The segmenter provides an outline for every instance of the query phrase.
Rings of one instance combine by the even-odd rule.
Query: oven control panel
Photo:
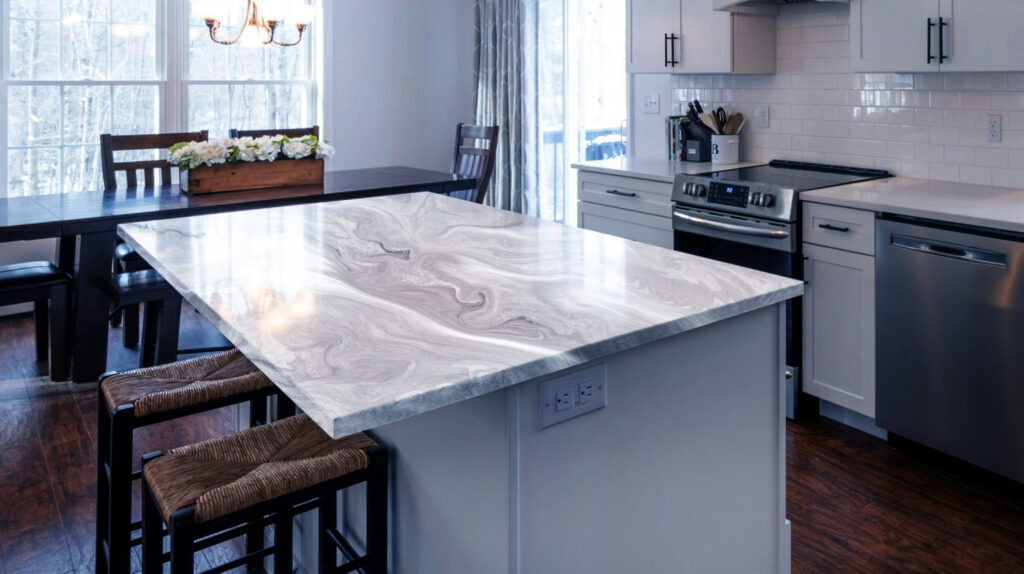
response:
[[[707,202],[710,204],[716,204],[734,207],[745,208],[748,206],[750,191],[749,186],[741,186],[718,182],[711,182],[708,187]]]
[[[791,190],[755,183],[713,179],[706,174],[700,175],[680,174],[676,176],[672,197],[673,201],[678,204],[707,209],[715,209],[723,211],[788,221],[795,220],[795,193]]]

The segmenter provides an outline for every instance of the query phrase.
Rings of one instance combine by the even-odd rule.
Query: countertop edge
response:
[[[846,186],[838,187],[804,192],[801,196],[801,202],[864,210],[879,214],[883,213],[925,219],[943,223],[948,223],[964,225],[1014,233],[1024,233],[1024,223],[1011,222],[1002,219],[974,216],[952,211],[942,211],[891,204],[884,201],[874,201],[836,195]]]
[[[494,372],[480,378],[471,379],[438,389],[404,397],[395,401],[336,418],[330,417],[303,391],[262,359],[246,338],[221,319],[218,314],[184,285],[183,281],[158,261],[119,224],[117,234],[134,249],[233,344],[255,364],[278,386],[289,391],[289,398],[326,432],[335,438],[380,427],[407,418],[551,374],[624,351],[789,300],[803,294],[803,285],[795,282],[763,294],[738,300],[674,320]],[[144,225],[144,223],[132,223],[128,225]]]
[[[675,176],[664,176],[642,172],[629,170],[587,165],[588,164],[575,163],[570,165],[571,169],[596,173],[641,179],[666,183],[674,183]]]
[[[551,375],[622,352],[786,301],[802,295],[803,284],[793,284],[769,293],[741,300],[680,319],[622,335],[491,373],[483,377],[468,380],[440,389],[420,393],[386,405],[382,405],[335,419],[333,432],[321,424],[325,431],[336,437],[376,428],[413,416],[435,410],[506,388]],[[403,408],[415,402],[416,408]]]

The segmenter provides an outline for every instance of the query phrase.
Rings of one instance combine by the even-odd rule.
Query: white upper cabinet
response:
[[[851,70],[862,72],[977,71],[1024,71],[1024,35],[1020,32],[1024,19],[1024,2],[1001,0],[854,0],[851,4]]]
[[[943,52],[944,60],[940,67],[944,71],[1024,71],[1024,2],[1017,0],[942,0],[940,15],[948,25],[944,36],[945,44]]]
[[[924,71],[939,71],[937,33],[940,0],[855,0],[851,5],[851,70],[856,71],[874,72],[893,71],[907,72]],[[933,38],[929,45],[929,34]]]
[[[678,57],[680,48],[679,42],[681,19],[681,7],[680,0],[629,0],[628,13],[628,50],[627,59],[628,71],[634,73],[663,73],[672,71],[673,53]]]
[[[628,71],[632,73],[774,73],[776,69],[776,44],[775,17],[714,11],[711,0],[628,0]]]

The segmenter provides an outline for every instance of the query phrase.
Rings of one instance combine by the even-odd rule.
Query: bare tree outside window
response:
[[[252,129],[298,127],[312,124],[314,86],[311,61],[311,36],[294,48],[223,46],[210,41],[204,21],[187,13],[176,15],[189,21],[187,36],[171,42],[162,23],[171,20],[165,9],[189,11],[189,2],[174,0],[8,0],[7,29],[0,36],[0,51],[6,51],[9,67],[0,94],[6,101],[6,141],[0,141],[0,157],[6,165],[5,196],[45,195],[99,189],[102,185],[98,140],[101,133],[129,134],[209,129],[212,137],[225,137],[231,127]],[[223,0],[225,13],[231,14],[223,32],[235,32],[245,8],[245,0]],[[169,117],[167,101],[179,97],[182,117]],[[170,62],[180,63],[184,73],[178,78],[164,76]],[[151,152],[127,153],[117,159],[155,157]],[[163,53],[166,46],[181,46],[180,53]],[[286,26],[283,32],[291,38],[295,31]]]

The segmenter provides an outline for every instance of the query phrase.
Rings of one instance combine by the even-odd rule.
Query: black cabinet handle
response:
[[[678,60],[676,58],[676,41],[679,37],[674,33],[670,35],[670,38],[671,66],[674,67],[678,64]]]
[[[932,29],[934,28],[935,24],[930,17],[927,20],[927,63],[929,64],[935,59],[932,53]]]
[[[939,63],[942,64],[947,58],[944,53],[944,27],[948,25],[948,22],[941,17],[939,19]]]
[[[633,192],[625,192],[617,190],[606,190],[606,193],[614,195],[622,196],[627,197],[636,197],[637,194]]]
[[[845,233],[850,231],[850,227],[840,227],[829,224],[819,224],[819,228],[834,231],[841,232]]]
[[[668,32],[664,36],[664,64],[666,68],[670,66],[669,56],[668,52],[669,50],[669,46],[670,38]]]

